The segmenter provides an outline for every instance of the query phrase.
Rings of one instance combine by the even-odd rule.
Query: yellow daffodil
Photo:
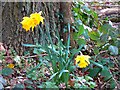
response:
[[[43,20],[45,19],[41,16],[41,12],[39,13],[34,13],[30,15],[30,17],[33,23],[32,26],[32,31],[34,27],[38,25],[39,25],[39,24],[41,21],[43,25]]]
[[[10,68],[14,68],[14,64],[8,64],[7,67]]]
[[[77,63],[80,68],[84,68],[88,66],[88,64],[90,64],[89,60],[90,56],[86,55],[79,55],[75,58],[76,62],[76,65]]]
[[[32,32],[35,26],[39,25],[39,24],[41,21],[43,25],[43,21],[44,19],[41,15],[42,11],[41,10],[38,14],[37,12],[30,15],[30,17],[23,17],[23,21],[21,22],[19,23],[21,23],[23,28],[27,31],[29,31],[32,26]]]
[[[27,31],[29,31],[31,27],[32,23],[31,19],[28,17],[23,17],[23,21],[21,22],[19,23],[21,23],[23,28]]]

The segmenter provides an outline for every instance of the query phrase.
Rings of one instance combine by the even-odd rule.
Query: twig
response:
[[[40,56],[47,56],[49,54],[41,54],[39,55],[26,56],[18,56],[21,58],[27,58],[25,59],[29,58],[32,58]],[[16,57],[14,56],[3,56],[6,57]]]
[[[20,56],[27,59],[28,58],[32,58],[40,56],[47,56],[49,54],[40,54],[42,55],[38,55],[28,56]]]

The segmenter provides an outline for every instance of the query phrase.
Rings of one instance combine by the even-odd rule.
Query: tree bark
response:
[[[74,22],[73,15],[72,14],[72,10],[71,12],[72,8],[72,2],[61,2],[60,5],[60,9],[63,16],[63,21],[61,23],[62,30],[61,31],[62,34],[61,34],[65,44],[66,42],[67,44],[68,36],[69,32],[64,32],[63,30],[65,26],[65,25],[70,24],[72,27],[72,25]],[[73,30],[71,26],[70,29],[70,36],[71,48],[72,48],[76,46],[74,41],[73,38]]]

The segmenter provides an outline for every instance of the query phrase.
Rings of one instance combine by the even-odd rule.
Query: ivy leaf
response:
[[[101,34],[103,32],[105,34],[107,34],[110,29],[112,28],[110,24],[105,24],[101,26],[100,29]]]
[[[81,38],[77,40],[77,43],[80,45],[85,45],[86,43],[87,42],[83,39]]]
[[[84,29],[83,25],[81,25],[77,28],[79,29],[78,34],[79,37],[82,33],[83,35]]]
[[[95,54],[98,54],[99,52],[99,48],[98,47],[94,47],[94,49],[93,49]]]
[[[98,19],[98,14],[96,12],[92,11],[92,14],[93,18]]]
[[[108,40],[108,34],[103,34],[103,36],[102,34],[100,38],[101,42],[105,42],[104,43]]]
[[[78,39],[78,34],[79,33],[75,32],[73,34],[73,39],[76,40]]]
[[[17,89],[22,90],[26,87],[22,84],[16,84],[14,88],[11,90],[19,90]]]
[[[103,42],[102,43],[100,39],[98,39],[96,45],[97,43],[98,48],[99,47],[105,44]]]
[[[25,80],[24,83],[30,85],[32,85],[34,83],[30,80]]]
[[[116,83],[112,78],[110,81],[110,88],[113,89],[115,88],[116,84]]]
[[[13,72],[14,71],[10,68],[4,68],[2,71],[2,75],[4,75],[8,76],[12,74]]]
[[[85,29],[83,35],[86,39],[89,39],[88,33],[88,29]]]
[[[92,31],[88,33],[88,34],[92,40],[96,40],[97,41],[98,40],[100,36],[98,32],[96,31]]]
[[[87,10],[85,11],[90,11],[90,9],[85,5],[81,7],[83,8],[81,9]]]
[[[112,77],[112,75],[110,73],[108,68],[106,67],[105,66],[103,70],[102,68],[101,75],[105,77],[104,80],[106,81]]]
[[[95,68],[97,67],[94,68],[89,70],[90,74],[89,72],[89,76],[94,77],[99,73],[101,69],[99,68]]]
[[[56,83],[50,82],[45,82],[46,88],[55,88],[55,90],[58,90],[58,87],[54,84]]]
[[[108,49],[109,50],[111,55],[118,55],[118,47],[110,45]]]

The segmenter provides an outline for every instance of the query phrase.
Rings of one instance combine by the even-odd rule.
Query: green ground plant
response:
[[[116,66],[115,64],[116,62],[118,68],[120,66],[119,63],[120,62],[116,59],[113,59],[113,60],[110,58],[115,58],[120,54],[119,52],[120,50],[119,41],[120,43],[119,39],[120,35],[119,28],[115,27],[110,23],[112,23],[109,19],[103,20],[99,20],[98,14],[97,13],[86,6],[85,3],[81,2],[76,2],[73,8],[73,12],[75,20],[75,24],[74,28],[75,30],[74,37],[75,35],[74,41],[75,39],[79,46],[80,45],[87,45],[90,51],[91,49],[93,54],[91,57],[92,57],[91,66],[88,71],[89,71],[89,75],[94,78],[98,78],[100,75],[100,77],[104,77],[103,80],[104,78],[103,82],[105,82],[105,85],[103,87],[109,83],[109,88],[115,88],[119,81],[117,81],[113,78],[118,75],[119,71],[119,69],[116,74],[114,73],[113,68],[117,67]],[[92,47],[89,46],[93,45],[92,46]]]
[[[25,56],[17,56],[14,51],[14,54],[11,50],[11,53],[6,57],[8,58],[4,57],[5,53],[0,52],[0,60],[2,60],[2,62],[1,66],[4,65],[0,73],[5,77],[15,74],[16,72],[20,74],[21,75],[20,73],[24,71],[25,72],[24,76],[28,79],[21,83],[19,83],[13,87],[16,88],[28,88],[32,89],[37,88],[71,88],[90,89],[94,89],[99,86],[99,80],[104,83],[102,83],[101,88],[105,87],[114,89],[118,84],[118,81],[114,77],[119,76],[119,72],[118,68],[120,66],[119,62],[115,57],[119,55],[120,53],[120,46],[119,41],[120,30],[117,28],[113,27],[110,21],[108,20],[100,21],[98,16],[96,12],[87,7],[85,3],[81,2],[75,2],[72,10],[74,16],[75,22],[72,27],[68,22],[65,29],[68,31],[68,37],[67,44],[63,44],[63,43],[62,39],[61,39],[58,31],[55,32],[56,43],[53,43],[53,41],[49,28],[45,30],[42,29],[39,24],[40,22],[43,24],[43,20],[46,19],[41,16],[42,12],[36,13],[31,14],[30,17],[24,17],[22,22],[21,23],[23,27],[26,31],[26,34],[32,27],[32,31],[33,31],[35,27],[35,30],[39,30],[41,37],[40,43],[36,42],[36,44],[22,44],[23,46],[31,48],[33,51],[33,55],[32,57],[28,50],[25,54]],[[78,46],[78,48],[71,48],[70,43],[70,27],[71,27],[75,30],[74,33],[74,39],[76,43]],[[78,55],[82,50],[85,46],[86,47],[88,48],[84,48],[89,51],[89,53],[85,55]],[[7,61],[12,61],[8,63]],[[117,69],[118,71],[114,71]],[[0,85],[2,85],[1,82]],[[17,63],[12,63],[15,62]]]

